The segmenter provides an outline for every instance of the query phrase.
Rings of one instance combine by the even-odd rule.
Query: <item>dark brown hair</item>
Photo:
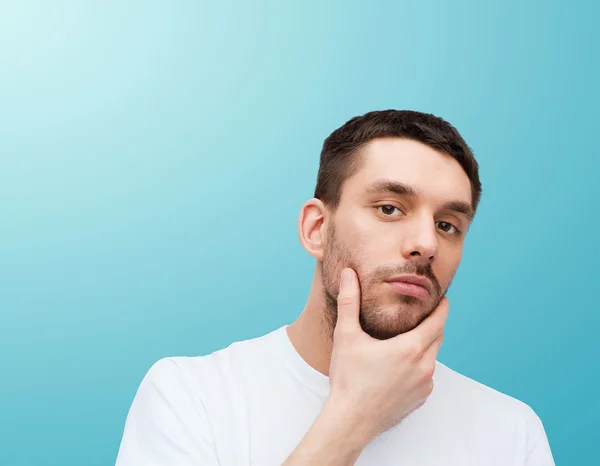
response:
[[[340,203],[342,183],[359,170],[361,164],[360,149],[373,139],[384,137],[394,137],[415,140],[456,159],[466,173],[471,183],[472,197],[472,205],[474,212],[479,204],[482,188],[478,171],[478,164],[470,148],[455,128],[443,119],[430,114],[405,110],[384,110],[371,112],[353,118],[332,133],[324,142],[320,157],[320,163],[314,197],[319,199],[334,210]]]

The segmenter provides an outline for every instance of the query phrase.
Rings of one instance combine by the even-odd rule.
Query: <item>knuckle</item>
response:
[[[420,339],[416,339],[410,343],[407,349],[408,354],[413,360],[417,360],[418,359],[422,356],[425,351],[425,346],[422,340]]]
[[[431,380],[427,383],[426,388],[426,392],[427,398],[433,392],[434,386],[434,382],[435,381]]]
[[[416,347],[414,344],[410,344],[405,347],[404,351],[404,355],[411,361],[416,361],[418,358],[418,352]]]
[[[353,304],[354,302],[353,296],[347,295],[340,295],[338,298],[337,302],[339,306],[349,306]]]
[[[423,382],[428,384],[432,381],[434,373],[435,367],[431,364],[425,364],[421,369],[420,373],[420,377]]]
[[[353,333],[354,333],[352,329],[347,325],[340,323],[335,327],[334,332],[334,339],[338,340],[342,339],[347,340],[352,337]]]

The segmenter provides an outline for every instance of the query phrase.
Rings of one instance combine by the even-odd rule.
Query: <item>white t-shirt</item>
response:
[[[260,466],[281,465],[299,443],[321,410],[329,393],[329,379],[306,363],[291,344],[284,326],[262,337],[234,343],[226,348],[206,356],[165,358],[154,364],[142,381],[128,414],[116,466]],[[434,377],[434,390],[423,406],[409,415],[398,425],[374,438],[366,447],[355,464],[362,466],[553,466],[554,462],[541,420],[528,405],[468,378],[437,362]]]

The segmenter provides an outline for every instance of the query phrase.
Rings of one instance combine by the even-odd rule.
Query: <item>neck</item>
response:
[[[325,375],[329,375],[329,369],[333,344],[332,333],[332,324],[327,317],[326,310],[327,305],[320,270],[321,265],[317,264],[306,305],[297,320],[287,328],[288,336],[292,344],[301,357],[313,368]]]

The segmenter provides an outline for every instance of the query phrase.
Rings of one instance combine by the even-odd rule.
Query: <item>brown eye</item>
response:
[[[439,221],[441,222],[436,222],[436,226],[441,230],[447,233],[457,234],[458,233],[458,229],[453,225],[451,223],[447,222]]]
[[[392,205],[383,205],[378,207],[379,210],[386,216],[394,216],[394,211],[398,211],[401,215],[403,213],[396,207]]]

